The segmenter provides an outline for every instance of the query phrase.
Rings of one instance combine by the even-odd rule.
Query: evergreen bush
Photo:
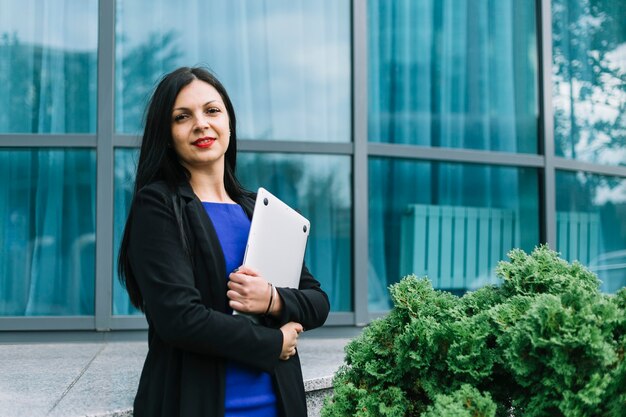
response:
[[[488,286],[458,297],[446,292],[434,290],[428,279],[408,276],[389,288],[395,306],[386,317],[372,322],[361,335],[346,346],[346,362],[334,377],[334,395],[326,400],[322,417],[368,416],[447,417],[523,417],[548,416],[585,417],[599,416],[626,417],[626,288],[613,295],[600,294],[598,278],[579,263],[569,264],[546,246],[539,246],[529,255],[517,248],[508,253],[511,262],[500,261],[496,272],[503,281],[500,286]]]

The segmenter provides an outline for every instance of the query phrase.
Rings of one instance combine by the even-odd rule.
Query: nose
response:
[[[202,130],[206,129],[210,127],[210,124],[209,117],[203,113],[200,113],[196,118],[196,128]]]

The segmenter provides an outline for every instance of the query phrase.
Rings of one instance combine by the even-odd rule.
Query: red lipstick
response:
[[[197,140],[191,143],[193,145],[200,148],[210,148],[216,140],[216,138],[208,137],[204,137]]]

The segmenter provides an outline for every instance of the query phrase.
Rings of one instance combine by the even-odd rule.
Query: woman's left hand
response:
[[[229,275],[227,296],[229,299],[229,306],[236,311],[244,313],[263,314],[266,312],[270,301],[270,296],[273,289],[264,278],[260,276],[258,272],[253,269],[246,266],[241,266]]]

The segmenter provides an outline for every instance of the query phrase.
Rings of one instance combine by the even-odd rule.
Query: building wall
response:
[[[225,84],[236,108],[239,153],[237,174],[246,188],[266,187],[309,218],[313,226],[305,260],[330,296],[332,311],[328,325],[361,325],[391,308],[387,287],[410,273],[429,276],[435,287],[459,294],[498,281],[493,269],[513,246],[529,251],[546,242],[569,260],[578,260],[599,274],[603,291],[612,292],[626,285],[626,22],[620,15],[626,0],[421,0],[417,1],[349,0],[210,0],[167,1],[93,0],[0,0],[0,330],[106,330],[146,328],[145,321],[131,305],[115,274],[120,237],[130,203],[146,101],[161,75],[181,65],[207,65]]]

